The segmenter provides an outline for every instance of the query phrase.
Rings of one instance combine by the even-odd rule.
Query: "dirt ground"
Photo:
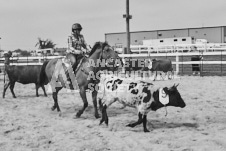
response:
[[[187,106],[184,108],[167,107],[168,115],[165,117],[166,112],[164,108],[148,114],[148,127],[151,133],[144,133],[142,124],[134,128],[124,126],[129,123],[137,120],[137,114],[135,109],[131,108],[120,109],[121,105],[116,103],[108,109],[109,121],[109,126],[99,124],[100,119],[95,119],[94,114],[93,106],[90,93],[87,93],[88,96],[89,106],[81,118],[73,119],[76,113],[83,105],[81,98],[77,92],[70,93],[65,89],[60,92],[59,98],[59,102],[62,112],[61,118],[57,112],[50,109],[53,104],[51,94],[44,98],[41,88],[39,91],[41,97],[35,97],[35,88],[34,84],[24,85],[17,83],[15,87],[16,99],[13,98],[9,90],[7,90],[5,99],[0,98],[0,151],[24,151],[28,150],[37,151],[49,150],[54,151],[103,151],[107,150],[120,151],[140,151],[144,150],[151,151],[226,151],[226,77],[220,77],[216,76],[210,77],[203,77],[183,76],[179,79],[152,82],[157,86],[171,86],[175,83],[179,83],[178,89]],[[0,88],[1,94],[3,89],[3,81],[0,81]]]

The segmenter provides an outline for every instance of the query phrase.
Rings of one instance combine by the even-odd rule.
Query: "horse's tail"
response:
[[[40,85],[46,85],[48,82],[47,77],[45,71],[45,69],[49,61],[45,61],[42,66],[41,69],[39,79]]]

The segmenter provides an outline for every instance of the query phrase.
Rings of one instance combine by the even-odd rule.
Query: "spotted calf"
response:
[[[103,88],[103,94],[99,96],[98,97],[99,102],[101,111],[102,113],[102,118],[100,122],[101,125],[104,121],[108,126],[108,118],[106,109],[113,103],[117,101],[126,106],[137,108],[138,112],[138,121],[134,123],[129,124],[126,126],[133,127],[134,127],[139,124],[143,123],[144,132],[149,132],[149,131],[146,126],[147,120],[147,115],[149,111],[155,111],[165,106],[185,107],[186,105],[177,89],[178,84],[177,86],[173,85],[172,87],[157,88],[159,89],[154,88],[153,84],[141,81],[130,81],[123,79],[115,77],[110,77],[112,78],[105,78],[103,82],[102,80]]]

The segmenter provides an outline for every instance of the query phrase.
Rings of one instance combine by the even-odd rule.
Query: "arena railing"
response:
[[[208,68],[210,68],[205,70],[214,71],[217,67],[218,69],[220,74],[226,74],[226,51],[221,48],[214,48],[217,50],[212,52],[208,51],[200,51],[190,52],[178,52],[172,53],[168,52],[156,53],[143,53],[123,54],[119,54],[119,55],[123,60],[126,58],[133,58],[140,59],[138,58],[147,59],[155,59],[153,58],[162,59],[167,58],[172,60],[172,64],[174,65],[174,69],[176,74],[181,74],[186,73],[187,70],[191,70],[188,68],[192,68],[188,65],[196,64],[200,65],[202,69]],[[65,56],[44,56],[46,57],[40,56],[34,57],[30,56],[32,57],[12,57],[11,60],[11,65],[18,65],[16,66],[25,65],[42,65],[42,64],[45,60],[49,60],[55,58],[61,58]],[[199,61],[191,61],[191,57],[197,55],[202,56],[203,59]],[[4,58],[0,58],[0,67],[3,68],[4,66]],[[217,66],[216,68],[213,66]],[[210,67],[207,66],[212,66]]]

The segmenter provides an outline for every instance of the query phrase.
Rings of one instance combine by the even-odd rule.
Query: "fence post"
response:
[[[183,50],[182,52],[182,76],[183,74],[183,66],[184,68],[183,63],[183,58],[184,60],[183,55]]]
[[[222,64],[222,51],[224,50],[221,50],[221,77],[223,75]]]
[[[201,68],[200,75],[202,78],[203,74],[203,53],[205,52],[201,51]]]
[[[179,56],[177,52],[176,59],[176,75],[180,74],[179,73]]]

